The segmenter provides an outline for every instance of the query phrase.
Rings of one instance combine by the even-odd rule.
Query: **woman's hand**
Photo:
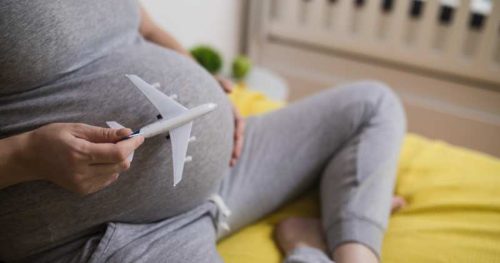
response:
[[[233,104],[233,112],[235,119],[234,140],[234,144],[231,158],[230,162],[230,166],[234,166],[241,154],[243,146],[244,139],[244,135],[245,123],[244,119]],[[227,94],[231,93],[233,88],[233,84],[228,80],[219,76],[215,76],[216,79]]]
[[[118,179],[119,173],[124,171],[131,167],[127,157],[144,142],[144,138],[140,136],[122,141],[118,141],[131,133],[131,129],[110,129],[83,124],[57,123],[44,126],[25,134],[22,150],[15,160],[18,164],[19,171],[31,180],[48,180],[68,190],[81,194],[89,194],[104,188]]]

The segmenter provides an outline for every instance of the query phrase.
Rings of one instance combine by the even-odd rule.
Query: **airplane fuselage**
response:
[[[214,110],[218,106],[213,103],[207,103],[190,109],[183,113],[175,117],[168,119],[163,119],[147,125],[141,128],[141,129],[129,136],[130,137],[141,135],[147,138],[153,137],[160,134],[165,134],[171,130],[181,126],[192,121],[197,118],[202,116]]]

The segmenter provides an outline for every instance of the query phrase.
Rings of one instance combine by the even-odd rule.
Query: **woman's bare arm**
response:
[[[139,31],[144,38],[152,42],[164,47],[169,48],[189,57],[191,57],[190,53],[170,34],[157,25],[143,7],[141,7],[141,19]]]
[[[0,140],[0,189],[24,182],[36,180],[44,180],[49,181],[66,189],[77,193],[84,194],[95,192],[107,186],[116,180],[120,172],[127,170],[131,164],[126,157],[143,143],[144,138],[140,136],[122,141],[118,141],[131,133],[131,129],[111,129],[76,123],[55,123],[43,126],[34,130]]]

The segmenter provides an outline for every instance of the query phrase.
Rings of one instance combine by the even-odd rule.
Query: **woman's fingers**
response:
[[[233,83],[229,80],[219,76],[215,76],[216,80],[220,83],[219,84],[223,89],[226,93],[231,93],[233,89]]]
[[[243,119],[235,107],[233,105],[233,112],[235,117],[235,121],[234,142],[233,149],[229,165],[234,167],[241,153],[243,145],[244,120]],[[227,94],[231,93],[233,89],[233,84],[231,81],[219,76],[215,76],[216,80],[218,81],[220,85]]]
[[[244,138],[245,121],[244,120],[239,113],[235,107],[233,110],[234,111],[235,121],[234,139],[234,143],[233,150],[230,162],[230,166],[234,166],[239,158],[241,154],[243,146]]]
[[[87,194],[95,192],[100,190],[104,188],[112,183],[118,179],[120,173],[125,171],[129,169],[130,165],[129,161],[125,160],[125,161],[119,163],[113,164],[103,164],[89,165],[75,177],[72,184],[75,192],[82,194]]]
[[[86,165],[80,167],[76,175],[72,181],[72,185],[73,191],[84,195],[96,192],[106,187],[118,179],[120,173],[130,168],[130,161],[127,160],[129,155],[141,145],[144,141],[143,137],[139,136],[113,143],[118,138],[122,138],[130,133],[128,129],[120,129],[116,130],[110,129],[88,129],[85,134],[86,137],[78,140],[79,146],[76,147],[79,151],[76,157],[84,155],[86,159]]]
[[[95,143],[87,142],[84,150],[88,158],[88,163],[95,164],[107,164],[118,163],[126,160],[130,154],[140,146],[144,141],[144,137],[140,136],[137,136],[132,138],[115,143]]]
[[[242,120],[240,121],[238,121],[237,127],[238,127],[236,132],[235,130],[234,139],[234,144],[233,153],[233,157],[237,159],[240,157],[242,151],[243,145],[243,136],[244,138],[243,132],[243,128],[240,127],[244,127],[244,121]]]
[[[87,191],[91,188],[101,188],[92,185],[96,183],[101,183],[108,180],[100,179],[98,178],[109,178],[113,175],[118,175],[118,174],[127,170],[130,168],[130,162],[126,160],[119,163],[111,164],[99,164],[91,165],[89,164],[83,167],[81,167],[70,177],[62,183],[66,184],[76,192],[83,193]],[[118,178],[117,176],[114,177]]]
[[[89,165],[88,168],[87,172],[91,175],[91,177],[99,176],[108,175],[115,173],[120,173],[125,171],[129,169],[131,163],[127,160],[122,161],[122,162],[114,164],[97,164]]]
[[[75,190],[78,193],[84,195],[90,194],[98,191],[103,189],[108,186],[114,182],[118,179],[119,175],[118,173],[114,173],[112,174],[99,176],[95,176],[78,185]]]
[[[394,196],[392,199],[391,208],[391,212],[393,213],[397,211],[405,206],[406,206],[406,202],[404,198],[400,196]]]
[[[116,129],[93,126],[85,124],[74,124],[73,131],[74,135],[79,138],[83,139],[90,142],[99,143],[114,143],[118,141],[131,134],[133,132],[127,128]]]

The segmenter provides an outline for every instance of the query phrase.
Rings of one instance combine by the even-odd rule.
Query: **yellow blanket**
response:
[[[436,141],[432,141],[415,135],[407,135],[400,160],[396,193],[405,197],[408,203],[407,207],[391,216],[389,227],[383,244],[382,259],[385,263],[408,262],[458,262],[500,262],[500,160],[489,156]],[[310,193],[269,216],[220,242],[218,246],[219,251],[226,262],[245,263],[265,262],[276,263],[281,262],[282,258],[272,238],[273,226],[281,219],[292,215],[317,216],[318,208],[315,193]],[[262,94],[249,91],[240,86],[230,98],[247,115],[265,112],[280,107],[282,103],[267,100]]]

